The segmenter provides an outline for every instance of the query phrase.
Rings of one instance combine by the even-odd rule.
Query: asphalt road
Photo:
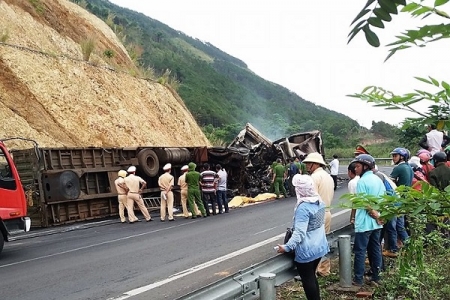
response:
[[[0,279],[1,299],[40,300],[63,299],[68,300],[91,299],[130,299],[134,300],[147,299],[174,299],[256,263],[276,255],[272,246],[282,242],[285,230],[292,221],[295,198],[287,198],[234,209],[230,213],[194,220],[187,220],[181,217],[174,222],[159,222],[157,215],[153,215],[155,221],[132,224],[119,224],[118,219],[33,232],[26,238],[7,243],[0,257]],[[349,212],[336,207],[332,211],[332,230],[348,225]],[[333,205],[337,206],[341,195],[347,191],[347,182],[343,181],[335,194]]]

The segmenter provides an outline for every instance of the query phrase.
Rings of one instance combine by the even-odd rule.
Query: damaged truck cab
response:
[[[27,203],[24,191],[17,169],[9,152],[4,143],[0,141],[0,233],[0,252],[3,250],[4,242],[8,240],[11,233],[18,231],[30,231],[31,222],[29,217],[27,217]]]

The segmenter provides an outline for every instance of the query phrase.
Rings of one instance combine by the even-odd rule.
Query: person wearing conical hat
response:
[[[166,207],[168,214],[168,221],[174,221],[173,212],[173,206],[174,198],[172,190],[174,183],[174,177],[170,174],[172,166],[168,162],[163,168],[165,173],[160,176],[158,180],[158,184],[161,190],[161,199],[160,214],[161,222],[164,222],[166,218]]]
[[[331,230],[331,213],[330,208],[331,204],[334,194],[334,183],[333,179],[330,174],[325,171],[324,168],[326,164],[321,154],[317,152],[312,152],[314,153],[309,153],[303,162],[306,166],[308,172],[311,176],[314,182],[315,189],[322,199],[326,206],[325,213],[325,230],[328,234]],[[319,265],[317,270],[317,274],[321,276],[329,276],[331,267],[329,258],[324,257]]]

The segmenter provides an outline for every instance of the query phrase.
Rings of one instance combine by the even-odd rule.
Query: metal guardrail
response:
[[[292,257],[284,254],[279,255],[247,268],[225,278],[197,290],[175,300],[251,300],[260,298],[259,283],[259,275],[265,273],[272,273],[276,274],[275,281],[275,285],[278,286],[292,279],[298,275]],[[327,234],[327,239],[330,246],[330,252],[333,256],[336,252],[338,237],[341,235],[350,235],[353,231],[351,224]]]
[[[375,158],[376,164],[379,166],[389,166],[393,164],[392,159],[392,157],[388,157],[390,158]],[[353,158],[338,158],[340,163],[340,165],[347,165],[355,158],[351,157]],[[326,162],[328,163],[332,160],[328,160],[327,158]]]

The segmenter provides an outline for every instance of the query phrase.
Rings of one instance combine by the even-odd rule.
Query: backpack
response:
[[[386,194],[390,196],[396,195],[395,190],[397,187],[396,185],[391,179],[381,172],[377,172],[382,175],[383,179],[384,180],[382,180],[386,190]]]

